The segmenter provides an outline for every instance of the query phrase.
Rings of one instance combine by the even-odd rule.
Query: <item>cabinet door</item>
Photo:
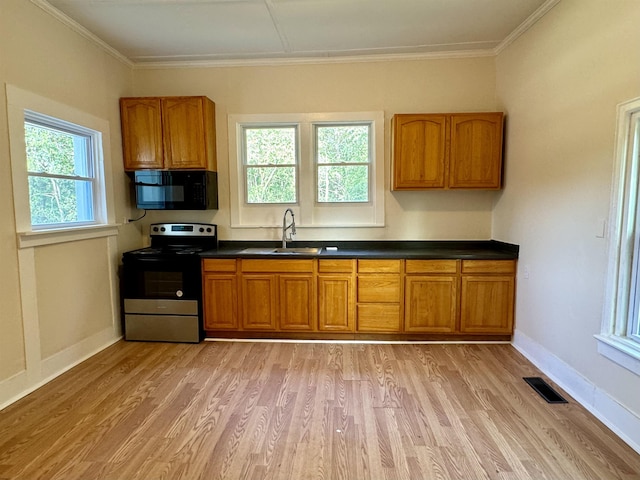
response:
[[[454,332],[456,328],[456,323],[457,276],[407,276],[405,282],[405,332],[446,333]]]
[[[237,279],[236,274],[205,274],[203,283],[204,313],[204,326],[205,330],[236,330],[239,328],[238,315],[238,302]]]
[[[163,97],[162,102],[163,128],[166,164],[167,168],[182,169],[204,169],[208,168],[206,145],[207,140],[204,121],[205,109],[203,97]]]
[[[470,188],[497,189],[501,187],[502,162],[502,145],[503,115],[500,111],[495,113],[459,114],[451,116],[449,184],[449,188]]]
[[[393,146],[393,190],[435,188],[444,188],[446,176],[447,115],[407,115],[394,115]]]
[[[326,331],[352,332],[354,328],[353,323],[353,311],[354,307],[353,298],[353,285],[352,276],[321,276],[318,277],[319,303],[319,330]]]
[[[460,332],[465,333],[506,334],[512,333],[513,321],[514,299],[515,280],[514,276],[490,275],[463,275],[461,290],[461,321]]]
[[[242,322],[244,329],[253,330],[275,330],[277,326],[277,275],[260,275],[248,274],[242,276],[241,284],[242,308]]]
[[[120,98],[120,104],[124,166],[125,170],[148,169],[160,169],[164,168],[161,114],[161,99],[154,97],[144,98]]]
[[[316,330],[315,326],[316,294],[313,275],[279,275],[279,282],[280,311],[279,322],[279,326],[281,330],[310,331]]]

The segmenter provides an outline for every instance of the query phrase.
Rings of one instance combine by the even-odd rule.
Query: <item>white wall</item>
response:
[[[199,221],[217,223],[221,239],[278,239],[281,235],[280,229],[231,229],[229,211],[229,162],[227,119],[229,114],[383,111],[385,116],[385,184],[386,228],[298,229],[297,240],[316,239],[491,239],[491,213],[495,192],[452,191],[428,192],[390,192],[390,123],[393,113],[484,111],[495,111],[495,59],[491,57],[451,59],[240,67],[140,69],[134,71],[135,95],[206,95],[216,103],[220,207],[219,212],[192,212],[190,218]],[[184,218],[183,212],[170,215],[150,212],[146,221]]]
[[[629,415],[631,423],[618,422],[612,426],[640,447],[640,378],[599,355],[593,334],[600,333],[607,266],[608,241],[598,236],[602,231],[602,220],[608,218],[612,177],[617,103],[640,96],[640,2],[633,0],[606,2],[599,0],[563,0],[527,33],[497,57],[497,95],[499,104],[507,113],[505,189],[497,198],[493,214],[493,238],[520,244],[515,344],[578,395],[584,403],[610,422],[617,408]]]
[[[132,86],[131,68],[72,31],[28,0],[1,0],[0,5],[0,266],[0,407],[119,337],[119,317],[117,297],[113,297],[119,253],[141,244],[141,233],[136,225],[121,228],[116,240],[103,238],[18,250],[14,213],[6,90],[7,84],[68,106],[109,122],[111,135],[110,157],[105,158],[106,169],[112,174],[116,219],[131,215],[122,165],[118,98],[130,93]]]

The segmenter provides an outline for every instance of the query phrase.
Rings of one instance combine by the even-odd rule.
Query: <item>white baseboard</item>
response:
[[[513,337],[513,346],[554,382],[569,394],[579,403],[609,428],[634,450],[640,454],[640,417],[618,402],[614,398],[584,377],[580,373],[528,336],[516,330]]]
[[[108,328],[41,361],[39,365],[32,369],[40,374],[31,374],[26,370],[0,382],[0,410],[22,398],[99,352],[120,340],[123,336],[114,336],[114,328]]]

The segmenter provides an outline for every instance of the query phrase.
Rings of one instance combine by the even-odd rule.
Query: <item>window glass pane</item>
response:
[[[369,151],[369,125],[342,125],[340,126],[317,126],[317,163],[368,163],[370,158]]]
[[[87,177],[91,176],[89,157],[90,147],[90,137],[53,129],[26,122],[25,127],[25,136],[27,163],[27,170],[32,173],[47,173],[51,174]]]
[[[245,161],[247,165],[296,165],[296,127],[286,127],[268,128],[244,128],[245,146]]]
[[[92,183],[88,181],[35,176],[29,176],[29,191],[32,225],[42,225],[68,223],[89,222],[94,220]]]
[[[317,196],[318,202],[368,202],[369,169],[367,165],[359,166],[352,166],[330,165],[328,166],[318,166],[318,185]]]
[[[251,204],[266,203],[296,203],[296,188],[295,167],[247,167],[246,175],[247,187],[247,202]]]

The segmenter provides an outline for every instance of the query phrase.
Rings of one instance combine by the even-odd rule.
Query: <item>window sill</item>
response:
[[[118,225],[92,225],[88,226],[36,231],[22,232],[18,232],[18,248],[22,249],[68,242],[118,235]]]
[[[598,342],[598,352],[602,355],[639,376],[640,376],[640,344],[626,338],[613,335],[594,335]]]

